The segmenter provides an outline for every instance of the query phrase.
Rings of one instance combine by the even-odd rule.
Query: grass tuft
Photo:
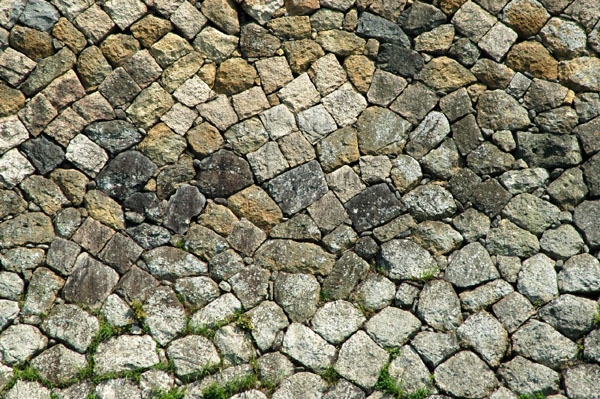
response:
[[[428,388],[421,388],[411,393],[405,392],[402,388],[402,383],[391,377],[388,370],[388,364],[381,370],[379,378],[375,386],[375,389],[382,391],[395,399],[424,399],[430,396],[432,393]]]
[[[215,383],[210,386],[202,392],[203,399],[227,399],[236,394],[253,388],[257,385],[258,379],[255,373],[249,376],[229,382],[222,386]]]
[[[175,387],[168,391],[161,390],[157,390],[152,392],[152,399],[183,399],[185,396],[185,388],[181,388]]]

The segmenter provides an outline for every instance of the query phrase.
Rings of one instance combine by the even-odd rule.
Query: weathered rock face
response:
[[[429,395],[438,399],[494,399],[528,397],[599,399],[600,334],[597,325],[600,284],[600,10],[597,0],[374,0],[0,0],[0,396],[10,399],[51,398],[146,399],[156,397],[208,398],[225,391],[233,399],[389,399],[392,382],[408,397]]]

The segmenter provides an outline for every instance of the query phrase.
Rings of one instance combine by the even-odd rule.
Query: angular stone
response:
[[[418,74],[423,68],[424,62],[422,56],[418,53],[412,50],[390,43],[384,43],[380,48],[377,58],[377,66],[382,69],[391,73],[407,78],[411,78]]]
[[[372,155],[383,154],[396,154],[401,152],[405,145],[410,127],[410,123],[394,113],[382,107],[368,107],[359,118],[357,123],[359,148],[363,153]]]
[[[273,395],[273,399],[300,399],[304,397],[310,399],[316,399],[322,396],[327,389],[327,383],[322,378],[315,374],[307,372],[300,372],[293,375],[282,382],[280,387]],[[290,2],[295,1],[300,1],[298,0],[290,0]]]
[[[99,5],[95,4],[87,9],[76,17],[74,20],[75,25],[91,40],[96,44],[100,42],[109,32],[115,25],[114,23],[107,13],[103,11]]]
[[[550,16],[541,3],[535,0],[513,0],[503,9],[503,21],[510,26],[523,38],[527,38],[538,33]]]
[[[10,326],[0,334],[0,353],[2,361],[6,365],[20,365],[37,352],[43,350],[46,346],[48,339],[34,326],[23,324],[19,324]]]
[[[123,68],[119,67],[106,77],[104,81],[99,85],[98,89],[107,99],[113,106],[121,106],[126,104],[133,100],[140,91],[141,89],[133,79]]]
[[[118,199],[123,200],[143,187],[156,170],[156,165],[143,155],[136,151],[127,151],[119,154],[99,173],[96,179],[99,188]]]
[[[583,247],[584,241],[576,230],[570,225],[560,225],[556,230],[548,230],[545,232],[540,240],[540,247],[550,256],[556,259],[566,259],[579,253]]]
[[[517,292],[512,292],[493,306],[494,313],[509,333],[512,333],[520,327],[529,317],[535,313],[535,310],[531,303],[522,295]]]
[[[409,240],[392,240],[385,243],[381,246],[381,251],[377,261],[378,265],[382,267],[385,274],[390,278],[396,280],[418,280],[428,273],[437,269],[437,264],[428,252],[413,241]]]
[[[35,271],[30,279],[24,303],[22,306],[21,311],[24,315],[32,320],[36,320],[38,316],[48,312],[53,305],[59,291],[64,284],[64,280],[45,267],[38,267]]]
[[[0,93],[2,96],[2,100],[0,103],[0,117],[9,116],[14,114],[18,112],[25,104],[25,97],[21,91],[11,88],[7,86],[2,83],[0,86]]]
[[[463,350],[436,368],[434,373],[436,383],[441,389],[454,395],[469,398],[478,398],[487,396],[497,387],[498,381],[492,371],[488,368],[484,362],[471,352]]]
[[[165,211],[165,215],[163,224],[178,234],[185,234],[189,226],[190,221],[202,211],[206,202],[205,198],[196,187],[188,185],[182,185],[169,200]]]
[[[325,232],[329,232],[337,227],[346,220],[348,216],[344,208],[333,192],[331,190],[317,201],[310,205],[307,209],[315,224]]]
[[[366,333],[359,331],[343,344],[334,367],[337,372],[344,377],[354,381],[364,388],[371,388],[376,384],[380,371],[387,362],[389,355],[380,347],[368,337]]]
[[[558,369],[566,365],[575,360],[578,350],[576,344],[556,331],[548,324],[535,320],[531,320],[512,335],[513,351],[517,354],[527,357],[536,362],[555,369]]]
[[[133,145],[138,143],[142,139],[141,135],[133,125],[125,121],[116,120],[106,121],[96,122],[89,125],[84,129],[84,134],[101,146],[111,154],[114,155],[129,148]]]
[[[475,42],[479,41],[484,34],[494,25],[496,19],[473,1],[467,1],[462,5],[454,15],[451,22],[454,24],[458,32],[464,36]]]
[[[355,162],[359,157],[358,142],[355,128],[347,127],[338,130],[330,134],[317,144],[317,152],[321,165],[326,172],[330,172],[340,166]]]
[[[124,298],[128,303],[136,300],[140,302],[144,301],[151,293],[154,288],[159,285],[159,282],[147,272],[134,265],[129,270],[120,280],[114,291]]]
[[[312,329],[332,344],[339,344],[359,329],[359,328],[366,320],[362,314],[355,306],[348,302],[344,301],[337,301],[333,302],[329,302],[322,307],[316,312],[311,321],[311,325]]]
[[[366,41],[353,33],[354,32],[348,32],[341,30],[330,30],[318,32],[317,41],[325,50],[340,56],[347,56],[363,52],[365,47]]]
[[[478,46],[494,59],[495,61],[500,62],[504,56],[517,39],[518,34],[504,24],[497,22],[481,39],[478,43]]]
[[[216,126],[221,131],[225,130],[238,121],[238,117],[226,96],[218,96],[215,100],[199,105],[197,109],[200,115]]]
[[[573,166],[578,164],[582,161],[582,156],[577,139],[573,135],[563,136],[547,134],[524,132],[517,132],[517,139],[518,145],[516,155],[526,161],[530,167],[542,167],[547,168]]]
[[[71,305],[63,304],[54,306],[48,316],[41,325],[42,330],[51,337],[63,341],[69,346],[81,353],[85,353],[95,335],[99,328],[99,324],[97,319],[76,305]]]
[[[526,128],[530,122],[526,110],[513,98],[501,90],[485,91],[479,98],[477,110],[478,111],[477,120],[481,127],[488,128],[494,130],[516,130]],[[498,115],[504,115],[501,117]]]
[[[228,35],[210,26],[202,30],[196,37],[193,43],[195,48],[209,59],[218,62],[224,61],[236,48],[239,41],[239,37]]]
[[[557,277],[554,267],[554,262],[544,254],[538,254],[524,261],[519,276],[517,287],[518,291],[527,296],[530,301],[535,304],[544,303],[548,302],[558,295]]]
[[[54,384],[60,384],[75,378],[79,369],[85,368],[87,364],[85,356],[68,349],[63,344],[58,344],[45,351],[32,360],[32,365],[39,373],[42,377],[50,381]]]
[[[141,91],[126,111],[133,123],[145,129],[149,128],[157,122],[162,115],[163,115],[173,106],[174,102],[172,98],[159,84],[155,82],[145,89]]]
[[[409,134],[409,140],[406,147],[406,152],[410,155],[418,159],[425,155],[439,144],[450,132],[450,126],[448,121],[444,114],[439,112],[433,111],[420,123],[418,127]]]
[[[401,28],[400,26],[386,19],[368,12],[362,12],[358,20],[358,24],[356,28],[356,33],[367,37],[376,39],[382,42],[390,42],[406,48],[410,48],[410,41],[408,37]],[[409,33],[413,34],[415,33],[412,29],[408,29]]]
[[[313,63],[308,72],[317,89],[323,96],[327,95],[336,89],[346,81],[346,72],[337,59],[334,54],[329,54],[320,58]]]
[[[206,228],[206,227],[194,224],[190,228],[187,233],[184,242],[184,247],[196,255],[207,261],[217,254],[229,248],[227,241],[210,229]]]
[[[411,214],[419,220],[435,220],[444,218],[453,215],[457,209],[456,204],[451,194],[446,189],[439,185],[435,184],[428,184],[418,187],[411,191],[403,197],[403,201]]]
[[[367,333],[381,346],[386,347],[400,347],[412,337],[421,326],[421,322],[409,312],[392,307],[387,307],[371,318],[365,325]]]
[[[541,43],[534,41],[526,41],[514,45],[509,52],[506,59],[506,65],[516,71],[526,73],[530,73],[533,77],[548,80],[556,80],[558,73],[558,62],[553,58],[549,52]]]
[[[91,217],[88,217],[81,227],[77,231],[73,236],[73,240],[82,246],[95,256],[102,249],[109,239],[116,233],[108,227],[103,225]]]
[[[589,254],[581,254],[569,258],[564,264],[558,275],[558,285],[560,292],[565,292],[582,293],[600,291],[600,262],[595,258]]]
[[[243,159],[236,156],[231,151],[221,150],[206,158],[200,164],[197,177],[198,181],[198,185],[202,193],[210,197],[214,197],[227,196],[235,193],[248,186],[252,183],[252,175],[248,163]]]
[[[19,300],[24,292],[24,283],[18,274],[10,272],[1,272],[0,295],[3,299],[4,298],[11,300]]]
[[[238,17],[238,14],[233,2],[225,0],[211,0],[202,4],[201,11],[210,21],[229,34],[239,34],[240,28]]]
[[[19,214],[25,210],[27,206],[27,202],[19,195],[13,191],[9,190],[0,190],[0,219],[3,219],[8,216],[15,215]]]
[[[95,306],[106,298],[118,280],[118,275],[113,270],[90,257],[85,253],[78,257],[76,262],[73,268],[73,272],[67,281],[64,288],[63,293],[66,299],[87,304],[91,306]],[[85,285],[85,291],[81,288]]]
[[[8,46],[0,56],[0,76],[11,85],[16,86],[24,80],[27,75],[35,68],[36,63],[24,54],[9,47]],[[9,91],[5,85],[3,90]],[[14,93],[18,97],[18,93]]]
[[[139,246],[131,239],[125,235],[117,233],[109,241],[99,255],[99,258],[104,262],[116,268],[121,273],[127,272],[131,266],[143,252],[143,248]]]
[[[156,288],[144,303],[144,309],[146,316],[144,320],[153,338],[161,345],[166,345],[184,330],[186,326],[186,315],[183,306],[179,301],[172,289],[163,286]]]
[[[50,243],[54,238],[54,231],[52,221],[44,214],[40,212],[27,212],[19,215],[12,219],[0,223],[0,247],[7,248],[18,246],[28,243]]]
[[[403,91],[407,84],[406,80],[403,78],[386,71],[378,69],[374,73],[372,79],[367,95],[369,102],[382,106],[387,106]]]
[[[211,279],[205,276],[201,276],[197,277],[193,277],[177,279],[174,286],[175,290],[183,299],[185,305],[199,308],[204,306],[219,296],[219,289],[217,284]]]
[[[208,327],[213,328],[231,319],[237,312],[241,311],[241,304],[233,294],[228,293],[221,296],[194,314],[190,322],[193,327],[200,328],[204,328]]]
[[[297,323],[293,323],[288,328],[283,341],[282,351],[306,366],[317,371],[324,370],[332,364],[335,356],[335,347],[327,343],[309,328]]]
[[[229,59],[221,63],[218,68],[215,80],[214,89],[217,93],[223,93],[229,95],[237,94],[252,87],[257,77],[256,71],[244,58],[229,58]]]
[[[269,33],[269,31],[262,27],[254,23],[250,23],[243,26],[241,30],[241,35],[240,46],[244,55],[247,57],[266,57],[275,55],[281,46],[281,41],[275,36]]]
[[[552,108],[555,108],[561,105],[565,99],[568,93],[568,89],[560,84],[540,79],[534,78],[523,99],[524,100],[524,104],[528,109],[532,109],[538,112],[548,110]]]
[[[298,242],[287,240],[269,240],[262,245],[258,250],[255,256],[257,264],[270,270],[274,271],[279,270],[294,273],[315,273],[323,275],[327,275],[332,270],[335,257],[327,253],[315,244]]]
[[[575,22],[554,17],[552,17],[539,32],[543,42],[557,58],[562,59],[574,58],[581,55],[585,49],[586,41],[585,31],[576,24]]]
[[[541,233],[552,225],[558,222],[560,212],[559,208],[531,194],[525,193],[516,196],[507,204],[503,211],[503,215],[519,226],[537,234]]]
[[[274,283],[274,296],[275,300],[286,312],[293,322],[303,322],[312,317],[317,308],[317,303],[319,299],[320,287],[317,281],[313,276],[305,274],[298,274],[280,273]]]
[[[411,344],[418,353],[423,359],[426,364],[435,367],[455,353],[459,351],[460,348],[457,340],[455,334],[436,333],[434,332],[424,331],[419,333],[412,339]]]
[[[579,91],[596,91],[600,89],[600,80],[592,73],[600,66],[600,62],[597,57],[580,57],[569,61],[564,61],[559,64],[559,78],[563,83],[572,88]]]
[[[508,347],[508,334],[498,320],[485,311],[474,314],[467,318],[463,324],[457,330],[457,336],[461,344],[471,348],[481,355],[483,359],[492,367],[497,367],[504,355]]]
[[[148,86],[160,76],[162,72],[161,68],[150,54],[148,50],[141,50],[132,55],[124,62],[122,66],[137,84],[141,88],[145,88]]]
[[[352,221],[355,228],[359,231],[363,231],[384,223],[389,221],[402,212],[403,208],[401,203],[394,195],[384,182],[368,188],[348,201],[344,205]]]
[[[597,365],[582,365],[584,364],[567,369],[564,378],[566,392],[569,397],[579,399],[587,398],[594,399],[600,398],[600,396],[593,387],[598,385],[600,382],[600,367]]]
[[[546,322],[571,339],[575,340],[590,332],[594,326],[594,315],[597,309],[597,303],[592,300],[567,294],[562,295],[539,310],[539,314],[542,320]]]
[[[457,62],[450,58],[444,57],[438,57],[429,62],[422,70],[419,74],[419,78],[423,80],[429,86],[439,91],[447,93],[468,85],[476,81],[475,76]]]
[[[501,277],[494,266],[489,255],[485,249],[479,242],[469,244],[450,256],[448,267],[445,271],[444,278],[456,286],[463,288],[480,284],[487,281]]]
[[[146,13],[147,9],[145,4],[141,1],[137,0],[135,1],[111,0],[105,3],[104,7],[111,18],[121,30],[125,30],[132,24]]]
[[[76,61],[75,55],[68,49],[64,48],[57,53],[40,61],[36,67],[22,84],[21,89],[25,95],[32,96],[36,93],[44,88],[56,78],[62,75],[74,66]]]
[[[178,278],[196,275],[207,272],[207,265],[191,254],[177,248],[162,246],[147,252],[143,255],[143,259],[146,261],[148,269],[154,276],[160,279],[165,279],[174,280]]]

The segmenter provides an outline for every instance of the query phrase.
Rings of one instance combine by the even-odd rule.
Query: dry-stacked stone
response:
[[[148,399],[152,398],[313,399],[455,398],[460,399],[600,399],[600,4],[593,0],[0,0],[0,397],[10,399]]]

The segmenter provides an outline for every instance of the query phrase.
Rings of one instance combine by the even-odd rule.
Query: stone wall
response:
[[[600,4],[595,0],[109,0],[0,0],[0,398],[87,398],[384,399],[397,398],[600,399],[600,57]]]

